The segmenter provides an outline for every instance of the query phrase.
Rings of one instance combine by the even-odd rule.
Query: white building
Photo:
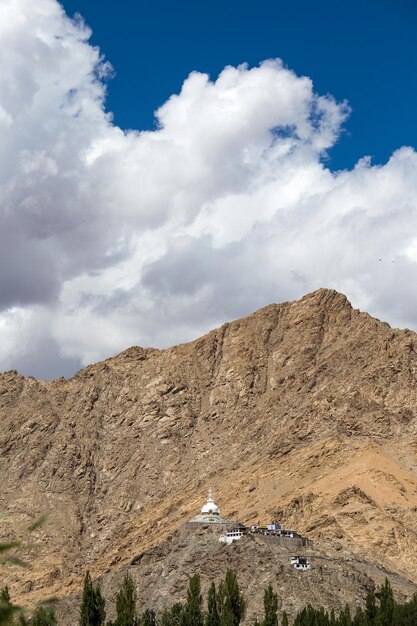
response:
[[[294,555],[291,559],[291,563],[296,570],[305,571],[310,569],[311,565],[307,557],[295,556]]]
[[[238,523],[236,526],[232,526],[231,528],[227,530],[226,534],[222,534],[218,540],[223,543],[230,544],[235,541],[239,540],[243,537],[248,535],[248,529],[242,524]]]

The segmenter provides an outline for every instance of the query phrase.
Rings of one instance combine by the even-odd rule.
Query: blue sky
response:
[[[346,133],[330,153],[330,166],[336,169],[350,167],[362,156],[370,154],[376,163],[385,162],[395,149],[403,145],[417,146],[417,9],[414,1],[408,0],[295,1],[241,0],[202,2],[139,2],[127,0],[64,0],[63,5],[70,16],[79,11],[93,30],[92,42],[99,46],[117,72],[109,87],[107,106],[115,115],[115,122],[123,128],[150,129],[154,123],[153,112],[173,93],[177,93],[189,72],[196,70],[209,73],[214,79],[226,64],[236,65],[245,61],[254,66],[265,59],[278,57],[299,75],[310,76],[318,93],[332,93],[338,101],[347,99],[353,111],[345,125]]]

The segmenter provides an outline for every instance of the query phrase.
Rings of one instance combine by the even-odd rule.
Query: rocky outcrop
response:
[[[220,582],[229,567],[237,572],[239,583],[248,602],[245,624],[251,624],[263,615],[263,591],[270,583],[279,595],[279,613],[286,611],[291,618],[309,602],[318,607],[325,606],[338,612],[348,603],[353,608],[362,604],[367,592],[381,586],[387,575],[390,581],[397,599],[402,601],[416,591],[416,586],[405,578],[389,570],[383,570],[345,550],[340,545],[333,548],[327,545],[325,553],[318,544],[301,549],[301,554],[308,558],[311,569],[304,572],[296,571],[291,564],[292,549],[268,540],[260,536],[252,536],[240,540],[231,545],[219,544],[218,533],[213,527],[201,527],[187,528],[183,526],[157,546],[134,556],[129,564],[102,577],[101,586],[107,601],[107,615],[113,619],[115,612],[115,595],[121,584],[124,575],[127,570],[136,583],[138,594],[138,611],[153,607],[159,612],[186,597],[189,577],[197,571],[201,578],[203,597],[207,598],[207,593],[210,582]],[[76,597],[67,597],[58,607],[60,622],[71,624],[76,623],[80,597],[79,593]]]

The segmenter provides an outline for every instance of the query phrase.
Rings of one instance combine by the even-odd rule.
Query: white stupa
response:
[[[191,519],[189,523],[196,524],[221,524],[219,525],[232,524],[228,520],[220,516],[220,510],[218,506],[214,502],[211,489],[209,489],[207,502],[203,506],[200,514]]]

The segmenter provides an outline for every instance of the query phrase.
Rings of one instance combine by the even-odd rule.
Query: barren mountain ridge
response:
[[[181,525],[197,512],[211,486],[223,515],[249,523],[274,518],[310,537],[321,550],[371,564],[371,568],[394,573],[410,594],[417,584],[415,564],[417,557],[417,334],[394,328],[352,308],[344,295],[323,288],[295,302],[270,305],[247,317],[225,325],[195,341],[164,350],[133,347],[115,357],[83,369],[70,380],[40,381],[11,371],[0,375],[0,509],[8,512],[0,527],[2,537],[10,536],[41,514],[48,514],[48,524],[31,538],[32,544],[23,555],[34,564],[31,570],[10,570],[5,575],[14,595],[27,604],[50,595],[71,597],[79,591],[85,568],[105,582],[131,566],[136,555],[153,554],[181,534]],[[230,554],[244,552],[242,547],[231,546]],[[188,554],[190,574],[194,558]],[[232,562],[220,555],[217,562]],[[146,564],[152,576],[152,562]]]

